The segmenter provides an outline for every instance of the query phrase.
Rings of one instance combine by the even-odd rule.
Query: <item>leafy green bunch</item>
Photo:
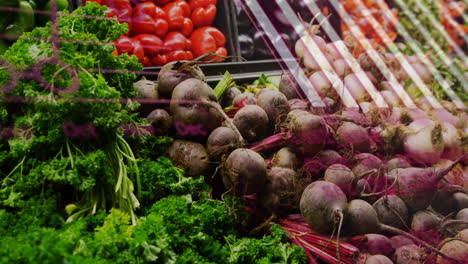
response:
[[[140,205],[136,195],[141,190],[137,161],[131,148],[122,135],[121,124],[135,124],[139,121],[134,111],[139,105],[134,103],[122,103],[120,99],[133,97],[136,93],[133,83],[138,76],[133,72],[143,69],[136,58],[125,55],[117,56],[111,55],[115,47],[112,42],[128,31],[128,24],[121,24],[114,18],[107,18],[104,12],[107,8],[94,3],[90,3],[83,7],[79,8],[72,13],[62,12],[58,13],[58,28],[60,43],[58,52],[61,63],[53,63],[54,53],[51,21],[44,27],[37,27],[31,32],[23,34],[17,42],[8,49],[2,58],[18,72],[32,72],[32,77],[19,78],[15,89],[9,94],[0,94],[0,98],[21,98],[21,102],[1,103],[0,116],[2,125],[15,128],[9,138],[4,138],[0,143],[0,206],[20,210],[28,204],[28,200],[44,195],[49,187],[59,193],[56,198],[61,208],[66,207],[72,221],[89,212],[94,213],[100,208],[105,209],[116,207],[131,215],[134,224],[135,220],[134,210]],[[64,129],[66,122],[93,129],[95,137],[87,138],[70,138]],[[73,83],[74,73],[78,77],[79,88],[72,93],[54,93],[68,87]],[[0,82],[4,84],[9,81],[10,75],[5,63],[0,70]],[[49,89],[36,80],[39,74],[53,89]]]
[[[0,224],[0,232],[3,236],[0,246],[0,262],[11,263],[159,263],[187,263],[224,263],[228,264],[243,263],[247,264],[262,263],[279,263],[286,264],[307,263],[305,254],[300,247],[289,245],[287,234],[278,226],[272,226],[272,234],[256,238],[241,237],[240,226],[228,212],[227,206],[220,201],[208,199],[206,192],[199,200],[194,200],[191,194],[177,196],[171,195],[156,202],[146,216],[141,218],[136,226],[132,226],[130,216],[122,211],[113,208],[106,217],[101,213],[93,217],[88,216],[66,225],[61,229],[56,229],[33,226],[25,228],[24,232],[12,233],[3,233]],[[0,209],[0,219],[9,224],[12,216]]]

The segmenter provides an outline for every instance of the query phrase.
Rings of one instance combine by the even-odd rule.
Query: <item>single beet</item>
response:
[[[198,143],[184,140],[176,140],[172,144],[167,151],[169,157],[173,163],[175,167],[177,167],[184,170],[186,175],[192,177],[199,177],[200,175],[207,176],[211,169],[211,165],[209,157],[204,146]]]
[[[298,157],[292,148],[286,147],[284,147],[279,150],[274,156],[271,163],[272,165],[273,166],[292,169],[295,170],[299,167],[298,166],[299,162]]]
[[[391,257],[395,250],[392,245],[391,240],[387,237],[383,235],[379,234],[367,234],[351,238],[349,241],[351,244],[355,245],[363,252],[369,253],[373,255],[381,254],[386,256]]]
[[[373,255],[366,259],[366,260],[364,264],[393,264],[393,262],[387,257],[383,255]]]
[[[443,128],[441,124],[428,119],[419,119],[412,122],[408,127],[407,131],[404,136],[404,144],[403,144],[406,156],[420,163],[431,165],[437,163],[440,159],[444,149]]]
[[[237,95],[232,101],[232,105],[234,105],[241,102],[241,101],[245,100],[246,103],[249,104],[255,105],[257,101],[257,99],[253,93],[248,92],[244,92],[244,93]]]
[[[265,161],[261,155],[249,149],[239,148],[229,154],[228,158],[223,162],[222,169],[223,182],[227,190],[232,189],[234,195],[239,196],[256,193],[263,189],[266,179],[266,174],[267,174]]]
[[[307,186],[303,192],[300,201],[300,210],[305,220],[310,226],[314,230],[321,233],[330,234],[337,228],[340,229],[340,224],[343,220],[343,212],[346,208],[347,200],[346,196],[342,190],[336,185],[332,183],[324,181],[316,181]]]
[[[283,74],[279,85],[279,91],[284,94],[287,98],[289,100],[299,98],[297,89],[292,80],[292,76],[289,74]]]
[[[254,105],[247,105],[238,111],[233,118],[233,122],[243,137],[248,141],[254,141],[263,137],[267,134],[269,120],[265,111],[261,107]]]
[[[453,259],[458,261],[458,263],[468,263],[468,242],[455,238],[450,238],[443,241],[439,244],[440,251],[449,256]],[[449,259],[442,258],[441,256],[438,256],[436,260],[436,264],[449,264],[454,263],[454,261]]]
[[[211,160],[220,160],[224,155],[228,155],[234,150],[241,146],[239,139],[236,134],[231,128],[225,127],[218,127],[212,132],[208,138],[207,143],[207,150],[209,154]]]
[[[407,168],[411,167],[411,165],[405,157],[400,155],[397,155],[397,156],[389,160],[385,163],[385,166],[388,171],[390,171],[397,168]]]
[[[162,109],[156,109],[151,112],[146,118],[147,121],[151,124],[154,129],[155,133],[155,135],[167,135],[167,134],[172,126],[172,118],[167,111],[166,111]]]
[[[336,184],[349,198],[355,181],[356,180],[355,175],[347,166],[340,164],[334,164],[330,166],[329,166],[325,172],[324,175],[324,181],[330,182]]]
[[[193,78],[206,82],[206,78],[203,72],[199,66],[186,61],[176,61],[168,63],[162,67],[159,73],[157,82],[159,91],[162,96],[167,98],[171,96],[175,87],[182,82],[188,79]]]
[[[463,229],[465,230],[460,231],[455,238],[460,239],[463,241],[468,242],[468,229]]]
[[[360,153],[356,155],[355,154],[354,162],[355,160],[355,164],[352,169],[354,175],[358,176],[363,175],[363,174],[372,170],[376,170],[380,168],[383,164],[382,160],[377,157],[374,155],[367,153]]]
[[[411,230],[417,232],[423,232],[431,230],[437,230],[442,219],[438,216],[432,212],[428,210],[420,210],[422,211],[417,211],[413,216],[411,224]]]
[[[259,201],[263,208],[273,214],[277,215],[285,212],[289,212],[298,207],[300,195],[298,191],[297,173],[293,169],[278,167],[272,167],[267,174],[267,180],[265,186],[259,194]]]
[[[458,212],[454,220],[450,220],[446,221],[443,223],[441,228],[443,229],[447,227],[450,231],[455,233],[463,230],[468,228],[468,208],[466,208]]]
[[[379,221],[384,224],[398,228],[403,229],[407,229],[407,225],[409,220],[409,215],[407,207],[402,199],[395,195],[385,195],[374,202],[372,206],[375,210],[378,216]]]
[[[234,98],[243,93],[236,87],[232,87],[228,89],[223,96],[222,101],[222,106],[225,107],[231,106],[233,103]]]
[[[410,239],[405,236],[401,235],[397,235],[390,238],[392,246],[395,249],[397,249],[401,247],[407,245],[411,245],[415,243]]]
[[[409,244],[398,248],[396,250],[393,258],[396,264],[422,263],[422,257],[423,253],[421,249],[417,246],[413,244]]]
[[[387,176],[390,179],[396,182],[393,188],[395,192],[405,203],[408,207],[415,211],[421,210],[427,208],[430,204],[437,190],[438,183],[449,171],[457,165],[461,158],[457,161],[451,163],[451,165],[444,168],[400,168],[390,171]]]
[[[304,114],[292,119],[290,130],[294,136],[293,141],[297,148],[302,154],[312,156],[322,151],[325,146],[326,142],[326,137],[328,133],[325,123],[322,117],[316,115],[308,114]]]
[[[134,83],[133,85],[137,90],[137,97],[135,98],[142,99],[151,99],[155,100],[159,99],[158,87],[157,86],[153,81],[147,80],[141,80],[139,81]]]
[[[261,107],[267,114],[270,125],[273,126],[282,122],[282,120],[285,120],[287,115],[290,110],[289,106],[288,101],[285,95],[278,91],[272,90],[273,91],[266,92],[259,95],[257,101],[257,105]]]
[[[376,149],[376,144],[370,137],[367,131],[363,127],[358,125],[351,122],[343,122],[338,128],[336,132],[336,138],[340,146],[347,147],[354,151],[367,153],[372,152]]]
[[[136,98],[139,99],[144,99],[142,100],[138,100],[141,104],[139,111],[142,115],[146,115],[151,112],[154,108],[155,101],[159,99],[159,94],[157,85],[152,81],[148,80],[141,80],[139,81],[134,83],[133,85],[136,90],[137,90],[137,94]]]
[[[201,128],[206,134],[205,136],[216,128],[220,126],[224,116],[219,111],[220,107],[215,94],[211,88],[204,82],[200,80],[191,78],[184,81],[179,84],[174,88],[170,105],[170,109],[174,122],[179,122],[185,125],[189,125],[200,126]]]

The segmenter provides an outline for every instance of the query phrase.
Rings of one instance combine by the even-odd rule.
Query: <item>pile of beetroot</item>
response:
[[[336,97],[323,97],[326,107],[314,108],[299,96],[287,75],[283,76],[279,89],[265,88],[254,94],[237,86],[217,87],[213,90],[206,82],[204,74],[196,64],[189,62],[175,62],[166,65],[160,72],[157,85],[146,80],[137,84],[142,99],[167,99],[170,104],[154,106],[146,113],[158,134],[169,134],[177,139],[166,153],[176,166],[185,170],[188,176],[205,176],[214,188],[213,197],[222,199],[226,193],[245,200],[246,209],[258,218],[258,226],[255,231],[266,230],[270,224],[279,223],[288,233],[292,242],[303,247],[311,263],[468,263],[468,198],[466,191],[468,174],[467,137],[467,114],[454,108],[434,110],[427,107],[423,100],[418,101],[419,108],[409,109],[396,105],[381,110],[372,103],[368,103],[366,109],[345,109]],[[177,133],[182,128],[197,128],[198,133]]]

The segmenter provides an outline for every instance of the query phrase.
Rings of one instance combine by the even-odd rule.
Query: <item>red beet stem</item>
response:
[[[441,169],[436,169],[434,180],[436,182],[438,182],[440,180],[449,172],[455,167],[463,160],[465,159],[466,155],[468,155],[468,152],[465,152],[460,158],[455,161],[450,165],[445,168]]]
[[[310,251],[319,258],[326,262],[326,263],[333,264],[341,264],[341,262],[339,261],[331,255],[317,248],[310,243],[300,238],[296,238],[303,244],[304,248],[305,248]]]
[[[313,232],[312,231],[308,226],[302,225],[301,224],[290,221],[284,220],[280,220],[281,225],[289,228],[294,230],[298,232],[309,233]]]
[[[330,250],[332,254],[336,255],[335,249],[336,247],[337,241],[321,236],[314,235],[308,234],[301,234],[300,232],[296,232],[288,228],[286,228],[286,230],[299,237],[305,240],[315,246],[323,248],[324,247]],[[340,252],[347,257],[354,257],[359,253],[359,249],[351,245],[346,243],[340,242],[339,244]]]
[[[312,264],[319,264],[315,259],[315,257],[311,254],[309,250],[306,250],[301,242],[295,237],[290,237],[293,243],[297,245],[298,246],[302,247],[309,260],[309,263]]]
[[[292,138],[294,136],[290,133],[285,132],[283,133],[276,134],[266,138],[259,142],[253,143],[250,147],[250,149],[257,152],[261,152],[275,148],[281,147],[285,146]]]

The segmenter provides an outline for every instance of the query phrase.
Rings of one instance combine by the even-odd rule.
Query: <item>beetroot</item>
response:
[[[241,109],[236,113],[234,117],[233,122],[243,137],[248,141],[254,141],[261,138],[266,134],[268,127],[268,117],[266,113],[263,109],[258,106],[254,105],[247,105]]]
[[[240,147],[240,143],[238,138],[235,132],[231,129],[227,127],[218,127],[212,132],[208,138],[207,143],[207,150],[209,154],[211,160],[221,160],[222,156],[227,155],[236,149]]]
[[[289,100],[299,98],[298,94],[299,94],[290,74],[283,74],[279,85],[279,91],[284,94],[287,98]]]
[[[339,127],[336,132],[337,138],[338,143],[343,147],[347,147],[354,151],[361,152],[368,152],[366,153],[372,152],[376,149],[376,145],[374,141],[370,137],[366,130],[362,127],[353,123],[349,122],[343,122]]]
[[[397,235],[390,238],[392,246],[395,249],[397,249],[401,247],[407,245],[411,245],[415,243],[410,239],[405,236],[401,235]]]
[[[273,166],[287,168],[295,170],[298,168],[299,161],[297,156],[295,152],[290,148],[289,147],[285,147],[285,148],[280,149],[274,156],[271,163],[272,165]]]
[[[367,153],[360,153],[354,156],[355,164],[352,169],[354,175],[359,176],[369,171],[376,169],[376,170],[380,168],[383,164],[383,162],[377,157],[371,154]]]
[[[345,165],[339,164],[335,164],[328,167],[324,174],[324,181],[330,182],[336,184],[347,196],[348,197],[350,196],[352,187],[355,180],[355,176],[353,172],[347,167]]]
[[[222,101],[221,99],[223,107],[227,107],[233,105],[233,102],[234,98],[243,93],[236,87],[232,87],[228,89],[223,96]]]
[[[463,166],[460,164],[456,166],[449,172],[448,172],[441,183],[443,183],[447,180],[447,185],[451,185],[450,184],[463,187],[468,187],[468,174],[466,171],[466,166],[465,168],[465,172]],[[444,159],[441,159],[437,164],[433,165],[433,167],[438,168],[443,168],[447,167],[451,165],[453,161],[448,160]],[[468,158],[468,155],[465,156]]]
[[[179,84],[188,79],[193,78],[197,79],[201,81],[206,82],[206,78],[203,72],[199,66],[186,61],[177,61],[171,62],[163,66],[159,73],[157,82],[159,91],[162,96],[167,98],[171,96],[175,87]]]
[[[251,103],[252,105],[256,104],[257,100],[254,94],[249,92],[244,92],[244,93],[237,95],[232,101],[232,105],[239,103],[245,99],[245,102],[250,105]]]
[[[156,102],[159,98],[159,95],[157,86],[153,81],[147,80],[142,80],[138,81],[133,84],[134,87],[137,91],[136,101],[142,104],[138,110],[140,114],[145,115],[146,115],[152,111]]]
[[[451,169],[457,165],[459,161],[455,161],[449,166],[443,169],[435,168],[400,168],[390,171],[387,176],[397,183],[394,186],[395,193],[403,200],[408,207],[415,211],[427,208],[430,204],[436,192],[438,183]]]
[[[406,230],[409,218],[408,214],[408,210],[403,200],[395,195],[387,195],[380,198],[372,205],[376,212],[378,216],[379,221],[384,224],[398,228]]]
[[[452,232],[458,232],[468,228],[468,208],[465,208],[457,213],[455,220],[449,220],[443,223],[442,227],[440,228],[444,229],[446,226]]]
[[[296,116],[291,119],[291,125],[290,129],[294,137],[293,141],[297,148],[302,154],[307,155],[313,156],[322,151],[325,146],[326,142],[327,129],[324,121],[322,117],[310,114],[301,114]]]
[[[211,176],[207,174],[210,172],[211,166],[210,161],[208,155],[204,146],[198,143],[193,142],[184,140],[176,140],[169,148],[167,152],[169,157],[173,163],[174,166],[184,170],[186,175],[192,177],[199,177],[200,175]]]
[[[362,200],[356,199],[349,202],[346,208],[345,213],[345,224],[344,229],[346,234],[353,235],[361,235],[371,233],[377,233],[380,229],[380,225],[377,214],[370,204]]]
[[[396,250],[393,258],[395,262],[395,264],[408,264],[415,263],[413,264],[422,263],[422,249],[417,246],[413,244],[409,244],[411,245],[406,245],[398,248]]]
[[[270,125],[274,126],[280,123],[285,119],[287,115],[290,110],[289,106],[288,101],[285,95],[278,91],[272,90],[273,91],[266,92],[259,95],[257,101],[257,105],[261,107],[267,114]]]
[[[439,245],[440,251],[454,259],[459,261],[459,263],[467,263],[468,257],[468,242],[464,241],[463,240],[454,238],[455,239],[449,239],[442,241]],[[452,260],[446,259],[439,256],[438,255],[436,262],[438,264],[449,264],[454,263]]]
[[[348,163],[340,154],[333,150],[323,150],[313,158],[308,157],[304,159],[304,168],[307,174],[309,174],[311,178],[317,178],[318,175],[322,175],[325,170],[330,166],[334,164],[340,164],[347,165]]]
[[[456,238],[459,239],[464,240],[462,241],[468,242],[468,229],[465,229],[461,231],[457,234]]]
[[[438,229],[441,219],[440,217],[428,210],[423,210],[416,212],[413,216],[411,224],[411,230],[417,232],[424,232],[426,231]]]
[[[261,190],[262,190],[266,181],[266,163],[262,156],[250,149],[238,148],[229,154],[228,158],[223,162],[222,169],[223,182],[227,190],[232,189],[234,195],[239,196],[256,193]]]
[[[397,156],[389,160],[385,163],[385,166],[388,171],[390,171],[397,168],[407,168],[411,167],[411,165],[404,156],[398,155]]]
[[[155,132],[155,135],[166,135],[171,127],[172,125],[172,119],[171,117],[165,110],[161,109],[156,109],[151,112],[146,118],[146,119],[152,126]]]
[[[431,204],[431,207],[441,214],[446,215],[452,212],[458,212],[464,208],[468,208],[468,197],[465,193],[461,192],[455,192],[452,190],[450,190],[450,184],[441,184],[441,186],[437,192]]]
[[[384,255],[390,257],[395,250],[392,245],[391,241],[388,237],[378,234],[367,234],[351,238],[349,242],[354,245],[355,245],[363,252],[369,253],[373,255],[379,254]]]
[[[142,99],[150,99],[155,100],[159,99],[158,87],[157,86],[153,81],[147,80],[141,80],[133,84],[137,91],[137,97],[135,98]]]
[[[291,169],[278,167],[273,167],[267,174],[267,180],[265,186],[259,194],[259,201],[263,208],[274,214],[280,214],[284,212],[288,212],[298,207],[300,195],[297,186],[297,175],[295,171]]]
[[[408,130],[405,134],[404,139],[404,144],[403,144],[406,156],[420,163],[431,165],[437,163],[440,159],[444,149],[443,129],[442,125],[434,122],[428,119],[419,119],[414,121],[408,126]]]
[[[340,228],[340,224],[343,220],[343,212],[346,206],[347,200],[346,196],[336,184],[323,181],[316,181],[307,186],[303,192],[300,201],[300,210],[306,222],[310,225],[311,229],[321,233],[331,234],[336,228]]]
[[[179,122],[185,125],[193,125],[200,126],[203,131],[207,131],[205,136],[216,128],[220,126],[224,116],[220,112],[220,107],[217,103],[216,96],[210,86],[198,79],[187,79],[176,86],[173,91],[170,105],[170,109],[174,122]]]
[[[444,145],[443,152],[441,158],[451,160],[455,160],[463,154],[464,150],[464,146],[462,140],[462,135],[455,126],[451,124],[446,122],[441,123],[443,130],[442,134]]]
[[[393,263],[390,259],[383,255],[373,255],[366,259],[366,262],[363,264],[393,264]]]

